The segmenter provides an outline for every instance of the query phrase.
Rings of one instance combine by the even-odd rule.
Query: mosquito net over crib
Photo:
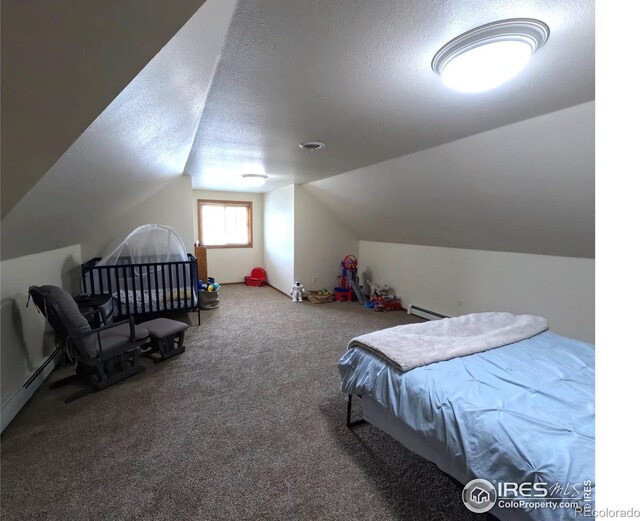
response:
[[[197,305],[197,266],[193,257],[187,254],[183,241],[170,226],[156,224],[148,224],[136,228],[123,239],[112,241],[101,260],[94,259],[83,265],[83,286],[85,292],[93,294],[110,294],[114,300],[114,311],[116,315],[146,314],[175,309],[191,309]]]
[[[181,237],[169,226],[157,224],[149,224],[137,227],[123,239],[117,239],[110,244],[101,260],[96,265],[105,266],[123,264],[137,264],[188,261],[187,252]]]

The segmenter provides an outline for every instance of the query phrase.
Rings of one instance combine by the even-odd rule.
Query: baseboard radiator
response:
[[[439,320],[445,318],[449,318],[448,316],[412,304],[408,306],[407,313],[413,315],[426,320]]]
[[[4,430],[40,386],[42,383],[53,370],[61,358],[61,349],[58,348],[46,358],[40,366],[30,377],[7,401],[2,407],[0,413],[0,432]]]

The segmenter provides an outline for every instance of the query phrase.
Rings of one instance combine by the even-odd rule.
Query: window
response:
[[[204,200],[198,199],[198,225],[200,245],[209,248],[229,248],[252,247],[252,203],[247,201],[226,201]]]

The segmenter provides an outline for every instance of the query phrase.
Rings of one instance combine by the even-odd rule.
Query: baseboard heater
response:
[[[413,315],[426,320],[438,320],[450,317],[415,305],[409,305],[407,312],[408,314]]]
[[[36,371],[31,376],[8,400],[2,407],[0,413],[0,431],[3,431],[27,402],[42,383],[53,370],[62,357],[62,353],[61,348],[56,348],[56,350],[47,357]]]

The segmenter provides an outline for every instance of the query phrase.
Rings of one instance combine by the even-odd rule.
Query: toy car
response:
[[[384,300],[382,304],[384,308],[384,310],[390,311],[395,310],[401,310],[402,308],[400,299],[396,298],[388,298]]]
[[[377,300],[373,306],[374,311],[380,312],[385,311],[402,310],[401,304],[401,300],[397,297],[386,297],[382,300]]]

